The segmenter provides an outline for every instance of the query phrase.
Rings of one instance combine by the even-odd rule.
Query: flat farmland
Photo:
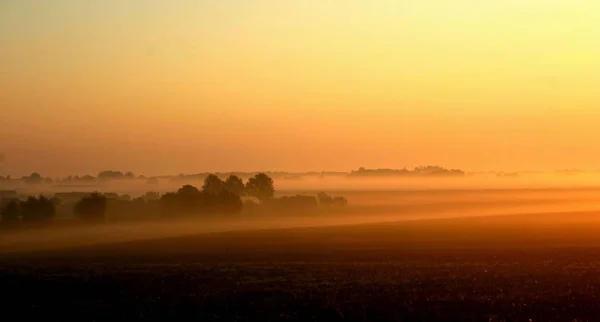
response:
[[[57,249],[4,254],[0,259],[2,292],[8,296],[3,299],[5,310],[18,312],[22,318],[59,317],[90,321],[122,319],[137,320],[156,320],[194,318],[204,321],[463,321],[594,321],[600,319],[600,233],[600,212],[576,212],[521,214],[345,225],[322,227],[285,228],[212,233]]]

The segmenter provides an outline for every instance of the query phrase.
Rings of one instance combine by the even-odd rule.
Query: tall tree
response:
[[[23,222],[37,223],[49,220],[53,218],[56,212],[55,205],[53,201],[43,196],[39,196],[38,198],[30,197],[25,201],[20,204],[21,208],[22,218]]]
[[[20,204],[18,200],[12,200],[7,203],[3,205],[0,214],[0,218],[2,226],[8,227],[12,227],[19,224],[21,211],[20,208]]]
[[[250,178],[246,184],[246,192],[248,196],[256,197],[258,199],[262,202],[273,198],[275,191],[274,184],[272,178],[263,173],[260,173],[251,178]]]
[[[107,204],[107,198],[103,195],[99,193],[93,193],[89,196],[83,198],[75,205],[74,210],[75,215],[83,220],[90,221],[100,221],[104,220],[106,212]]]
[[[42,176],[38,173],[33,173],[29,176],[27,176],[22,178],[23,182],[27,183],[28,184],[39,184],[43,182],[43,180]]]
[[[225,189],[231,193],[235,194],[239,196],[242,196],[244,192],[244,183],[240,177],[233,175],[231,175],[226,179],[225,184]]]
[[[217,175],[213,174],[209,174],[205,179],[202,188],[203,191],[208,193],[215,194],[215,195],[220,193],[220,192],[224,190],[225,186],[225,184]]]
[[[119,171],[107,170],[108,171],[103,171],[99,173],[97,177],[98,177],[99,180],[107,180],[122,179],[124,178],[124,174],[123,173]]]

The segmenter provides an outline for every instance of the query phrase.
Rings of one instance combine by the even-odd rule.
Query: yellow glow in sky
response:
[[[94,173],[103,169],[133,170],[147,174],[239,170],[347,170],[361,166],[398,168],[423,164],[435,164],[472,170],[513,169],[596,168],[600,163],[600,24],[600,2],[595,0],[405,0],[314,0],[292,1],[266,0],[127,0],[55,0],[51,1],[5,0],[0,5],[0,151],[6,153],[6,172],[22,174],[34,171],[57,175]]]

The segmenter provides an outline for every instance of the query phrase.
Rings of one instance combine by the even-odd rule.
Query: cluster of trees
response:
[[[275,191],[274,182],[270,177],[263,173],[260,173],[248,179],[246,183],[239,177],[235,175],[231,175],[224,181],[215,174],[209,174],[204,180],[203,186],[199,189],[190,185],[185,185],[176,192],[163,195],[160,199],[161,208],[166,209],[166,213],[178,214],[185,213],[210,213],[231,214],[240,213],[245,205],[242,201],[242,197],[249,197],[256,198],[261,203],[265,203],[274,198]]]
[[[256,204],[251,200],[247,200],[244,206],[244,211],[251,212],[270,213],[280,215],[304,213],[313,213],[319,209],[319,207],[324,210],[334,210],[343,208],[348,205],[348,201],[343,197],[332,197],[323,192],[319,192],[316,196],[306,195],[283,196],[278,198],[272,198],[264,201],[260,204]]]
[[[285,196],[275,199],[271,200],[266,206],[266,210],[276,213],[280,213],[284,214],[291,213],[301,213],[315,211],[318,207],[318,202],[316,196],[298,195],[293,196]]]
[[[419,166],[411,170],[407,169],[367,169],[363,167],[349,173],[337,172],[307,172],[303,173],[271,172],[261,174],[271,178],[275,177],[285,180],[300,180],[306,176],[316,176],[322,179],[326,176],[343,176],[354,177],[377,176],[465,176],[466,172],[456,169],[448,169],[438,166]],[[63,178],[54,178],[44,177],[38,173],[33,173],[28,176],[21,177],[19,180],[27,184],[70,184],[75,183],[88,184],[116,180],[145,180],[149,184],[154,184],[158,183],[158,177],[148,177],[141,175],[137,176],[132,172],[124,172],[112,170],[106,170],[98,173],[95,177],[91,175],[77,176],[70,176]],[[204,173],[192,174],[183,174],[163,178],[184,183],[201,180],[208,176],[224,177],[243,178],[254,178],[256,174],[239,172],[237,173],[224,173],[208,174]],[[13,180],[10,176],[0,176],[0,182],[5,182]]]
[[[56,206],[53,200],[40,195],[39,197],[29,197],[25,200],[11,200],[3,205],[0,213],[2,225],[12,227],[20,225],[21,223],[36,224],[52,221],[56,213]]]
[[[95,193],[82,199],[74,205],[73,211],[76,216],[86,221],[103,221],[108,215],[112,218],[130,218],[154,216],[159,217],[189,215],[224,215],[239,214],[243,208],[242,196],[253,197],[263,202],[273,197],[275,190],[273,180],[264,174],[258,174],[251,178],[245,183],[242,179],[234,175],[229,176],[225,181],[214,174],[210,174],[205,178],[201,190],[191,185],[185,185],[176,191],[159,195],[158,193],[150,192],[141,197],[133,199],[129,195],[105,194]]]
[[[105,218],[107,207],[108,202],[107,196],[99,193],[93,193],[86,197],[83,197],[80,201],[76,203],[73,209],[74,215],[83,220],[90,221],[103,221]]]
[[[160,206],[163,213],[171,215],[209,214],[234,214],[242,212],[243,204],[240,195],[231,192],[227,190],[221,190],[218,192],[212,192],[206,189],[200,190],[192,185],[185,185],[176,192],[164,194],[160,200]]]
[[[239,176],[231,175],[224,180],[213,174],[207,175],[200,190],[192,185],[183,185],[178,191],[162,194],[151,192],[133,199],[128,195],[119,195],[115,193],[58,193],[51,199],[42,196],[29,198],[25,200],[11,200],[0,206],[0,214],[2,225],[6,227],[18,226],[22,224],[50,222],[58,212],[61,215],[70,214],[86,222],[101,222],[107,220],[122,220],[155,217],[171,217],[185,215],[234,215],[243,212],[267,212],[275,211],[280,214],[315,211],[320,205],[327,209],[346,206],[348,202],[342,197],[331,197],[324,193],[313,196],[300,195],[275,198],[275,188],[272,178],[262,172],[244,182]]]
[[[70,176],[63,178],[57,178],[43,177],[40,173],[35,172],[27,176],[20,177],[20,181],[27,184],[42,184],[65,183],[92,183],[100,181],[117,180],[132,180],[136,179],[149,180],[151,179],[156,180],[156,178],[147,178],[144,176],[137,176],[132,172],[124,172],[108,170],[110,171],[101,171],[96,177],[90,175],[78,176]],[[0,182],[14,180],[9,176],[0,176]]]
[[[352,177],[379,176],[438,176],[442,177],[447,176],[465,176],[466,174],[464,171],[456,169],[448,169],[438,166],[420,166],[413,169],[414,170],[402,169],[366,169],[362,167],[355,171],[353,171],[347,176]]]
[[[109,170],[107,171],[103,171],[98,174],[97,178],[100,180],[117,180],[130,179],[134,179],[137,177],[132,173],[134,172],[129,172],[123,173],[119,171],[115,171]]]
[[[88,184],[93,183],[97,180],[94,176],[88,175],[81,176],[75,175],[77,176],[69,176],[61,180],[56,180],[57,182],[66,183],[81,183]]]
[[[44,178],[38,173],[33,173],[29,176],[25,176],[21,178],[22,181],[28,184],[38,184],[47,183],[51,183],[54,181],[50,178]]]
[[[343,197],[338,196],[336,197],[332,197],[323,192],[319,192],[317,196],[319,202],[322,206],[331,207],[344,207],[348,205],[348,201]]]

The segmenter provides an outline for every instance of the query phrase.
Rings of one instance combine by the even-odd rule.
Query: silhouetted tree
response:
[[[191,185],[185,185],[178,189],[177,194],[188,197],[197,196],[200,192],[197,188]]]
[[[209,174],[205,179],[202,188],[203,191],[209,193],[214,194],[218,194],[225,188],[225,184],[217,175],[213,174]]]
[[[113,200],[119,199],[119,195],[118,194],[114,192],[109,192],[111,193],[104,193],[104,196],[108,199],[115,199]]]
[[[186,185],[181,188],[175,193],[168,193],[163,195],[160,199],[160,206],[163,212],[168,215],[187,214],[232,214],[242,212],[243,204],[240,196],[223,189],[218,193],[213,193],[206,191],[201,191],[191,185]]]
[[[319,192],[317,195],[317,197],[320,205],[321,204],[323,206],[328,206],[332,204],[333,198],[323,192]]]
[[[74,207],[74,212],[76,216],[83,220],[90,221],[101,221],[105,219],[106,212],[107,206],[107,198],[103,195],[99,193],[91,193],[90,196],[82,198]]]
[[[94,176],[86,175],[82,177],[81,176],[80,181],[85,182],[94,182],[95,180]]]
[[[333,198],[332,203],[334,206],[343,207],[347,206],[348,205],[348,201],[343,197],[339,196]]]
[[[275,191],[274,184],[272,178],[263,173],[260,173],[251,178],[250,178],[246,184],[246,194],[249,196],[255,197],[262,202],[273,198]]]
[[[403,169],[365,169],[363,166],[356,171],[352,171],[348,176],[350,177],[365,176],[465,176],[465,174],[462,170],[452,169],[446,169],[442,167],[438,166],[418,166],[420,167],[415,167],[412,171],[405,168]]]
[[[143,199],[147,201],[152,200],[156,200],[160,199],[160,194],[157,192],[146,192],[143,197]]]
[[[231,193],[241,196],[243,195],[245,187],[243,182],[242,179],[237,176],[233,175],[231,175],[226,179],[225,184],[225,189]]]
[[[183,211],[187,213],[197,212],[200,208],[203,202],[202,194],[196,187],[189,185],[185,185],[176,192],[175,197],[175,203],[176,207],[179,211]]]
[[[20,202],[17,200],[12,200],[1,206],[0,217],[2,227],[13,227],[17,226],[20,222],[21,209],[20,208]]]
[[[103,180],[107,180],[122,179],[124,178],[124,174],[122,172],[118,171],[115,171],[110,170],[106,171],[103,171],[98,174],[98,179]]]
[[[226,190],[224,190],[219,193],[220,194],[208,196],[209,198],[213,198],[216,202],[215,203],[216,206],[214,210],[219,213],[224,214],[237,214],[241,212],[243,207],[243,203],[241,199],[240,195],[231,192]]]
[[[157,213],[157,209],[153,209],[149,208],[147,202],[143,197],[139,197],[132,200],[127,200],[122,198],[118,199],[107,199],[106,217],[110,218],[112,220],[128,220],[137,219],[150,216]]]
[[[54,216],[56,212],[55,205],[53,201],[43,196],[39,196],[38,198],[33,197],[29,197],[26,201],[21,202],[20,208],[21,208],[22,219],[24,223],[38,223],[51,220]]]
[[[332,197],[323,192],[321,192],[317,194],[317,196],[320,205],[329,209],[331,209],[331,207],[336,207],[338,208],[347,206],[348,202],[344,197]]]
[[[174,192],[170,192],[162,195],[159,202],[162,214],[173,215],[174,212],[178,212],[177,213],[181,211],[181,207],[178,193]]]
[[[22,181],[28,184],[40,184],[44,181],[43,180],[42,176],[38,173],[33,173],[29,176],[24,177],[23,176]]]

